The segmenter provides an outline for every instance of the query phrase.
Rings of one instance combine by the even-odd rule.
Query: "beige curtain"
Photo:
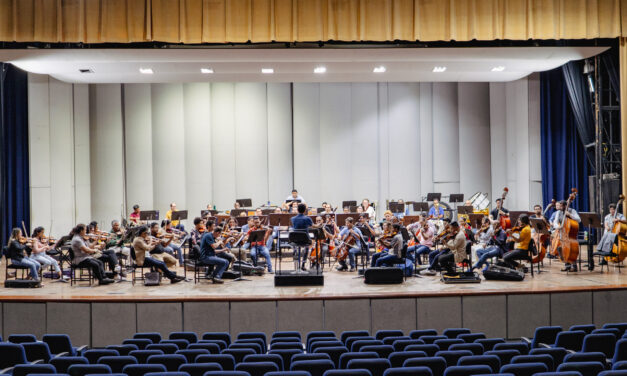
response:
[[[107,43],[158,41],[174,43],[209,43],[291,41],[389,41],[393,40],[422,41],[454,40],[458,41],[506,39],[518,40],[535,39],[572,39],[613,38],[624,35],[622,25],[627,22],[627,0],[0,0],[0,41],[20,41]]]

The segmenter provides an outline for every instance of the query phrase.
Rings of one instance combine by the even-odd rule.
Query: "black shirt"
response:
[[[490,214],[495,221],[498,218],[499,214],[499,209],[497,207],[490,212]],[[500,211],[501,211],[507,214],[508,212],[509,214],[509,210],[503,207],[501,207]]]
[[[25,256],[24,250],[25,251],[27,247],[16,240],[12,240],[8,248],[8,258],[18,261],[22,260]]]

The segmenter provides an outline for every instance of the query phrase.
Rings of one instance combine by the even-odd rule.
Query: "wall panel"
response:
[[[457,83],[433,83],[433,178],[434,183],[448,183],[459,182],[460,155],[459,144],[458,110]],[[458,192],[441,192],[444,194]]]
[[[237,196],[236,191],[236,173],[237,169],[235,155],[235,138],[234,97],[234,85],[230,83],[215,83],[211,85],[211,124],[211,157],[213,176],[217,177],[212,180],[212,192],[213,204],[220,208],[231,209]]]
[[[434,147],[433,140],[433,83],[420,83],[420,111],[419,109],[420,118],[419,122],[420,130],[419,142],[420,158],[421,184],[419,193],[419,197],[415,195],[410,198],[420,201],[422,196],[426,196],[428,192],[435,192],[433,185],[433,153]]]
[[[289,193],[293,185],[292,132],[291,84],[287,83],[267,83],[267,113],[268,141],[267,145],[268,157],[268,192],[269,200],[273,203],[281,202]]]
[[[351,143],[351,152],[349,157],[352,175],[352,194],[346,197],[351,197],[358,201],[367,198],[372,201],[377,200],[379,195],[379,176],[377,166],[378,145],[377,135],[378,131],[377,106],[377,83],[357,83],[351,85],[351,126],[352,130]]]
[[[293,125],[294,183],[294,188],[298,190],[307,202],[314,204],[328,199],[321,196],[321,168],[327,167],[321,164],[321,150],[319,146],[321,142],[327,142],[321,138],[320,125],[320,85],[311,83],[294,83],[293,88],[294,92],[293,99],[293,112],[294,121]],[[285,197],[290,193],[284,193]]]
[[[85,84],[78,84],[73,86],[74,154],[75,198],[75,222],[87,223],[91,218],[91,189],[90,170],[91,166],[90,162],[89,103],[89,86]]]

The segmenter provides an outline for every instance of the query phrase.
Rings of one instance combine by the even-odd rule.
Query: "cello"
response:
[[[566,204],[559,228],[554,231],[551,242],[551,254],[560,257],[560,260],[565,263],[571,264],[575,263],[579,255],[579,244],[577,238],[579,227],[579,223],[571,218],[567,217],[566,214],[577,193],[577,189],[572,187],[572,193],[570,194]]]
[[[498,215],[496,219],[500,224],[502,229],[505,230],[511,228],[511,223],[510,218],[508,214],[501,214],[501,210],[499,208],[499,212]],[[503,208],[505,199],[509,191],[510,190],[506,187],[505,187],[502,194],[501,199],[501,208]]]
[[[532,264],[536,264],[542,262],[546,255],[547,251],[547,242],[549,239],[549,234],[543,234],[535,233],[534,239],[538,253],[532,257]],[[555,205],[556,201],[557,200],[553,199],[547,206],[544,210],[542,214],[542,218],[544,219],[549,209]]]
[[[618,214],[619,206],[623,203],[625,196],[621,194],[618,201],[616,205],[616,210],[613,219],[613,224],[612,233],[616,235],[616,239],[615,243],[612,248],[612,251],[615,255],[605,257],[606,261],[611,261],[615,263],[619,263],[623,261],[627,255],[627,223],[623,220],[617,220],[616,218]]]

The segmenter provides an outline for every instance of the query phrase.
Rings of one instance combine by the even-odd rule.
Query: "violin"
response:
[[[577,188],[572,188],[571,193],[569,197],[561,219],[561,224],[558,229],[555,230],[552,236],[551,247],[551,253],[556,256],[559,256],[564,263],[575,263],[579,254],[579,244],[577,238],[579,227],[578,222],[566,216],[567,213],[570,206],[577,194]]]

